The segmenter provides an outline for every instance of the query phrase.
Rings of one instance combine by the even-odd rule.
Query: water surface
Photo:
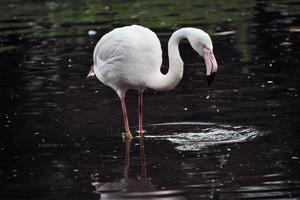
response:
[[[29,1],[5,0],[0,3],[0,199],[6,200],[19,199],[100,199],[132,199],[300,199],[300,172],[299,79],[300,3],[295,0],[256,1],[252,0],[242,1],[153,1]],[[93,48],[102,35],[117,27],[134,23],[147,26],[157,33],[163,48],[163,71],[167,72],[167,42],[172,32],[182,27],[190,26],[204,29],[211,35],[214,43],[214,52],[221,68],[211,87],[207,88],[204,70],[204,60],[193,51],[187,41],[183,41],[180,46],[181,55],[185,63],[184,77],[176,89],[170,92],[158,93],[151,90],[146,90],[144,116],[146,133],[145,138],[135,138],[129,143],[123,142],[121,136],[123,125],[119,99],[113,91],[95,79],[89,80],[85,78],[91,64]],[[127,101],[132,132],[137,129],[137,91],[129,91]]]

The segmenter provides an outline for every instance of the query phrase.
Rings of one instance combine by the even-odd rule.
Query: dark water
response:
[[[0,4],[0,148],[0,200],[27,199],[100,199],[132,199],[300,199],[300,127],[299,123],[300,31],[300,2],[296,0],[258,1],[179,1],[99,1],[12,1],[2,0]],[[121,136],[123,125],[119,99],[115,93],[95,79],[89,81],[85,78],[92,61],[92,51],[99,38],[113,28],[134,23],[141,24],[150,28],[156,32],[161,41],[164,53],[164,72],[167,65],[167,42],[172,32],[179,28],[187,26],[202,28],[212,35],[215,53],[221,69],[211,87],[205,87],[204,60],[195,54],[186,41],[179,46],[185,64],[184,78],[174,91],[163,93],[146,90],[144,118],[147,132],[144,139],[136,137],[129,143],[123,142]],[[132,132],[136,131],[137,119],[137,91],[130,91],[127,96],[129,115]]]

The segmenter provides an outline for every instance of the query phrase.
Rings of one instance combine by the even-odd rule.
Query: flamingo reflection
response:
[[[124,199],[122,198],[131,199],[168,199],[177,200],[186,199],[180,194],[184,193],[180,190],[162,190],[160,191],[155,188],[151,181],[151,178],[147,177],[147,169],[145,156],[144,149],[144,138],[142,134],[139,138],[140,153],[141,169],[141,176],[134,178],[129,178],[130,156],[131,140],[126,140],[125,145],[125,159],[124,174],[124,178],[114,182],[107,183],[101,184],[98,180],[92,183],[96,190],[96,193],[99,194],[101,200],[104,199]]]

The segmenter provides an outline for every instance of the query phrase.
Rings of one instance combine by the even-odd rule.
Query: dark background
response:
[[[140,24],[156,32],[162,44],[164,61],[162,71],[166,72],[168,64],[167,51],[167,42],[172,32],[180,28],[189,26],[203,29],[211,35],[215,53],[220,69],[211,87],[207,88],[204,70],[204,60],[195,53],[185,40],[180,45],[180,51],[185,64],[184,77],[174,91],[163,93],[146,90],[144,116],[147,135],[156,137],[178,133],[203,131],[208,126],[210,131],[226,127],[237,132],[251,126],[257,135],[243,143],[217,144],[183,151],[178,143],[165,139],[145,138],[145,153],[149,191],[141,189],[142,195],[160,198],[189,199],[262,199],[300,199],[300,192],[299,80],[300,2],[295,0],[257,1],[252,0],[238,1],[146,1],[96,1],[88,0],[66,1],[12,1],[2,0],[0,6],[0,198],[4,200],[21,199],[99,199],[91,184],[94,180],[90,176],[97,177],[104,185],[102,198],[112,199],[111,195],[120,191],[124,184],[123,178],[125,145],[121,138],[123,124],[119,99],[112,89],[108,88],[95,79],[89,80],[85,78],[92,63],[93,48],[102,35],[117,27],[133,24]],[[135,138],[131,143],[131,161],[128,178],[140,188],[145,184],[140,181],[139,141]],[[132,132],[137,128],[137,91],[129,91],[127,101]],[[158,126],[152,124],[176,122],[175,125]],[[180,125],[179,122],[198,122],[190,125]],[[164,196],[158,191],[167,191]],[[202,122],[212,123],[203,126]],[[192,141],[188,145],[196,144]]]

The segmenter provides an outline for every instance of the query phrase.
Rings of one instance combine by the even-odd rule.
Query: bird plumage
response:
[[[141,26],[133,25],[120,28],[117,28],[103,36],[95,47],[93,56],[95,72],[98,79],[103,83],[111,87],[117,92],[119,96],[124,96],[127,89],[135,89],[142,90],[146,88],[149,78],[153,72],[159,71],[162,63],[162,55],[161,46],[159,40],[154,32],[147,28]]]

